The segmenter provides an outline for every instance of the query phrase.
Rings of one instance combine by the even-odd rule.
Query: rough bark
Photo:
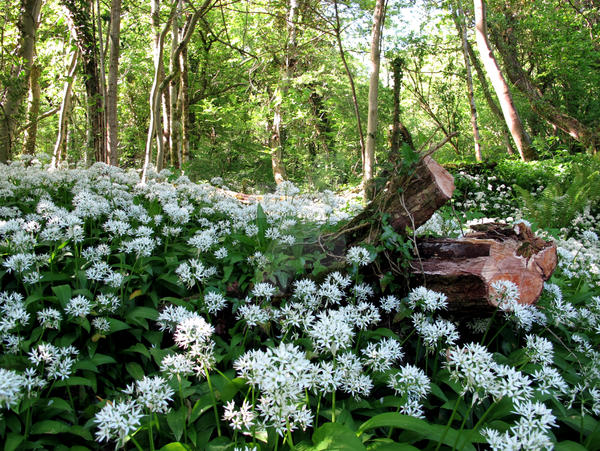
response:
[[[445,293],[448,297],[449,310],[463,314],[487,315],[497,307],[497,296],[492,286],[494,282],[505,280],[515,283],[519,287],[520,297],[519,302],[523,304],[534,304],[542,293],[544,281],[549,279],[557,264],[556,244],[537,238],[526,225],[520,224],[513,227],[502,224],[491,223],[476,227],[475,231],[460,239],[423,239],[417,244],[420,258],[411,262],[411,269],[415,278],[420,282],[424,280],[427,287],[433,290]]]
[[[400,94],[403,75],[403,69],[404,62],[402,58],[397,57],[392,60],[393,84],[393,107],[392,126],[390,136],[390,160],[394,166],[397,166],[401,158],[399,151],[403,144],[407,144],[413,151],[415,148],[411,135],[406,127],[400,119]]]
[[[180,167],[180,163],[178,157],[179,151],[180,125],[180,121],[178,113],[178,106],[180,77],[173,77],[168,87],[169,93],[170,113],[168,117],[168,134],[169,144],[168,146],[170,163],[175,167]],[[179,68],[180,62],[176,55],[177,48],[179,44],[181,29],[179,25],[179,20],[182,13],[182,1],[178,0],[177,11],[174,18],[172,28],[170,67],[170,72],[175,73]]]
[[[461,41],[462,46],[462,51],[465,65],[467,92],[470,108],[471,122],[473,133],[474,148],[476,161],[482,162],[481,142],[477,118],[477,110],[475,100],[471,67],[467,48],[468,44],[467,29],[464,20],[464,14],[460,5],[453,13],[453,19]]]
[[[67,133],[67,127],[72,95],[72,86],[74,81],[79,55],[79,51],[77,48],[73,53],[65,82],[63,84],[63,88],[61,104],[59,113],[58,132],[53,152],[51,163],[51,168],[56,168],[60,160],[61,150],[63,149]]]
[[[29,88],[30,93],[28,117],[29,125],[25,131],[25,142],[23,147],[23,151],[25,154],[34,155],[35,153],[38,125],[38,119],[40,108],[40,89],[39,80],[41,73],[41,66],[34,64],[31,69],[30,76]]]
[[[120,30],[121,0],[112,0],[110,16],[111,18],[110,26],[109,47],[110,52],[109,61],[109,67],[107,84],[106,111],[107,133],[107,148],[110,165],[118,166],[119,155],[118,124],[118,91],[119,69],[120,45]]]
[[[374,176],[375,153],[377,128],[378,122],[378,96],[380,61],[380,54],[381,32],[382,32],[385,0],[376,0],[375,8],[373,18],[370,53],[370,74],[369,83],[368,106],[367,136],[366,140],[365,157],[363,161],[363,184],[365,196],[365,200],[371,200],[375,193],[373,176]]]
[[[476,39],[482,61],[494,88],[502,110],[504,118],[514,140],[522,160],[527,161],[536,158],[535,150],[531,147],[531,143],[529,138],[525,131],[521,120],[514,105],[511,92],[492,52],[488,37],[488,33],[486,19],[486,8],[484,0],[474,0]]]
[[[338,237],[343,236],[348,245],[367,243],[376,244],[379,239],[382,228],[382,221],[384,217],[389,225],[399,234],[406,235],[407,229],[415,230],[432,216],[434,212],[447,202],[452,196],[454,189],[453,177],[440,165],[429,156],[425,156],[419,162],[414,169],[403,174],[392,175],[387,182],[384,189],[378,192],[375,197],[360,214],[355,217],[335,235]]]
[[[18,47],[16,51],[16,61],[11,70],[11,82],[6,87],[0,102],[0,163],[6,163],[11,157],[16,145],[16,131],[19,113],[28,91],[30,71],[33,63],[36,33],[39,23],[39,18],[42,0],[22,0],[21,12],[17,26],[19,34]]]

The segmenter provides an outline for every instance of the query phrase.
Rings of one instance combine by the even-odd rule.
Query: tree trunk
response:
[[[468,52],[468,41],[466,24],[464,22],[464,14],[461,7],[459,6],[456,11],[453,11],[453,18],[461,41],[466,73],[467,90],[470,107],[471,118],[471,122],[473,133],[475,155],[477,163],[482,161],[481,143],[477,118],[477,111],[474,94],[471,67]]]
[[[16,143],[16,136],[15,132],[18,121],[17,116],[28,91],[29,77],[33,63],[36,33],[38,26],[42,0],[22,0],[22,7],[18,25],[19,35],[18,46],[15,53],[16,61],[11,70],[11,83],[7,84],[0,100],[0,163],[6,163],[12,156]]]
[[[176,9],[172,8],[171,13],[166,23],[160,31],[160,5],[159,0],[153,0],[152,5],[152,21],[155,32],[154,55],[154,77],[149,99],[150,113],[150,121],[148,129],[145,150],[145,156],[142,174],[142,183],[146,182],[152,154],[152,145],[153,137],[156,136],[157,150],[157,160],[162,161],[163,153],[162,127],[161,118],[161,97],[160,93],[161,75],[163,68],[163,64],[164,42],[172,21]]]
[[[39,80],[41,73],[41,66],[34,64],[31,69],[30,76],[30,103],[28,115],[28,121],[30,125],[25,129],[25,142],[23,150],[25,154],[31,155],[35,155],[36,142],[38,126],[38,119],[40,107],[40,89]]]
[[[180,164],[183,166],[190,159],[190,130],[189,89],[187,45],[182,51],[179,57],[180,71],[180,105],[181,127],[181,154],[179,158]]]
[[[514,140],[522,160],[529,161],[536,158],[536,152],[531,146],[530,140],[525,131],[523,125],[514,105],[511,93],[508,86],[492,52],[488,38],[486,18],[486,8],[483,0],[474,0],[476,36],[477,43],[482,60],[493,86],[499,101],[505,120]]]
[[[400,149],[403,144],[407,144],[411,149],[416,150],[411,135],[406,127],[400,119],[400,93],[403,75],[404,60],[400,57],[396,57],[392,61],[391,65],[393,74],[393,106],[392,127],[390,135],[390,154],[389,158],[394,167],[398,168],[401,163]]]
[[[63,86],[62,99],[59,113],[58,132],[53,152],[51,163],[51,168],[56,168],[60,160],[61,151],[63,148],[67,132],[68,118],[70,109],[72,94],[72,86],[74,81],[79,54],[79,50],[78,49],[73,52],[67,76]]]
[[[169,158],[171,165],[175,167],[180,167],[180,162],[178,157],[179,153],[180,137],[179,131],[180,127],[180,118],[178,114],[179,85],[180,81],[180,77],[173,77],[168,87],[169,91],[170,113],[168,118]],[[173,22],[172,31],[170,67],[170,72],[174,73],[179,69],[180,61],[176,54],[177,48],[179,45],[181,28],[180,30],[179,22],[182,12],[182,0],[177,0],[177,10]]]
[[[476,227],[476,231],[458,239],[423,239],[418,244],[418,254],[420,258],[411,262],[411,268],[415,279],[422,281],[424,277],[427,288],[447,294],[449,311],[482,316],[493,312],[497,306],[497,297],[492,286],[495,282],[505,280],[515,283],[519,288],[521,304],[533,304],[542,293],[544,281],[549,279],[557,264],[557,252],[556,245],[536,237],[526,225],[520,224],[514,227],[503,224],[485,224]]]
[[[467,41],[467,50],[469,54],[470,60],[474,67],[485,98],[489,108],[501,124],[503,137],[505,142],[507,153],[513,156],[516,152],[512,144],[510,137],[510,132],[504,119],[503,114],[500,108],[496,103],[491,94],[487,80],[478,58],[477,58],[469,41]]]
[[[371,200],[375,194],[374,179],[373,181],[375,158],[375,154],[378,114],[377,102],[378,94],[380,62],[380,48],[385,2],[385,0],[376,0],[373,21],[370,56],[370,75],[369,84],[368,107],[367,137],[366,141],[365,158],[363,162],[363,183],[365,200]]]
[[[359,137],[360,150],[361,154],[361,164],[365,159],[365,152],[366,150],[362,124],[356,90],[352,74],[346,60],[341,38],[341,27],[338,4],[337,0],[334,0],[335,22],[334,32],[340,55],[350,85],[354,112],[357,124],[357,129]]]
[[[512,83],[526,96],[533,111],[552,125],[557,127],[587,148],[593,152],[597,152],[600,147],[600,131],[586,126],[579,120],[563,112],[544,97],[542,92],[539,87],[535,85],[516,57],[514,41],[509,30],[507,33],[507,42],[503,42],[496,33],[492,33],[493,40],[497,47],[505,64],[508,76]]]
[[[106,100],[107,134],[107,146],[110,164],[117,167],[119,159],[118,120],[118,91],[119,69],[120,45],[120,28],[121,0],[112,0],[111,5],[110,20],[110,46],[109,44],[110,51],[108,81],[108,87]]]
[[[74,37],[81,56],[87,97],[88,133],[88,146],[93,153],[96,161],[108,163],[107,158],[105,135],[105,123],[103,105],[103,94],[101,86],[98,63],[99,55],[97,44],[94,35],[90,4],[83,0],[61,0],[68,11],[69,26]]]

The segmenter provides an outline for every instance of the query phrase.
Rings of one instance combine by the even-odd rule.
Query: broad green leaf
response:
[[[77,376],[72,376],[65,380],[58,381],[55,383],[55,387],[75,386],[82,385],[91,387],[95,386],[93,385],[95,384],[88,379],[83,377]]]
[[[363,423],[359,428],[358,433],[359,435],[370,429],[383,427],[387,428],[391,427],[416,432],[425,438],[434,442],[441,442],[453,448],[457,444],[462,444],[461,449],[474,451],[475,447],[470,442],[479,440],[473,440],[473,435],[477,439],[478,434],[472,434],[472,430],[459,432],[452,428],[448,428],[442,425],[428,423],[424,420],[405,415],[398,413],[385,413],[376,416]],[[469,442],[467,436],[471,439]]]
[[[368,451],[419,451],[419,449],[409,444],[405,443],[398,443],[393,441],[389,439],[378,439],[370,443],[368,447]]]
[[[64,308],[70,300],[72,296],[72,290],[70,285],[58,285],[51,288],[53,292],[56,296],[60,304]]]
[[[172,442],[162,447],[159,451],[191,451],[191,449],[189,446],[185,445],[180,442]]]
[[[571,441],[564,441],[556,444],[554,448],[555,451],[586,451],[590,449],[586,447],[585,447],[578,443]]]
[[[309,451],[354,451],[367,450],[354,431],[339,423],[325,423],[316,430],[312,438],[314,445]]]
[[[4,446],[4,451],[15,451],[23,441],[25,437],[21,435],[16,433],[10,432],[12,433],[7,434],[6,440]]]
[[[129,375],[131,375],[134,380],[140,380],[144,378],[145,373],[142,367],[136,362],[128,362],[126,365],[126,369]]]
[[[181,439],[184,430],[186,426],[187,407],[183,406],[176,410],[171,411],[167,415],[167,422],[177,441]]]
[[[205,412],[211,409],[213,404],[212,398],[209,393],[199,398],[194,405],[191,412],[189,420],[190,424],[194,422]]]

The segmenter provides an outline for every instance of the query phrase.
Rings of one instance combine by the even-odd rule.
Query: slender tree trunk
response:
[[[169,139],[169,157],[171,165],[175,167],[180,167],[180,162],[178,158],[179,150],[179,126],[180,122],[178,114],[178,106],[180,77],[174,77],[169,84],[169,98],[170,104],[169,127],[169,131],[168,135]],[[173,21],[172,32],[170,70],[171,73],[175,73],[178,69],[180,62],[176,55],[177,47],[179,46],[180,34],[179,20],[181,15],[182,1],[178,0],[177,12]]]
[[[17,116],[28,91],[29,77],[33,63],[36,33],[38,26],[42,0],[22,0],[22,7],[18,27],[20,33],[19,37],[18,46],[16,50],[17,62],[11,69],[11,82],[6,87],[0,100],[0,163],[6,163],[11,157],[16,144],[16,138]]]
[[[538,86],[536,86],[517,58],[514,52],[515,45],[509,29],[507,33],[507,42],[503,42],[495,33],[491,34],[505,64],[508,76],[512,83],[525,95],[529,102],[533,111],[552,125],[560,129],[594,153],[600,149],[600,131],[587,126],[577,119],[563,112],[544,97],[543,93]]]
[[[280,83],[273,96],[275,100],[273,118],[271,124],[269,144],[271,151],[272,172],[276,184],[283,182],[287,177],[283,161],[283,146],[281,134],[282,114],[281,103],[286,96],[288,91],[295,63],[297,44],[297,29],[295,24],[299,0],[289,0],[288,13],[286,19],[286,25],[287,39],[282,74]]]
[[[28,115],[29,127],[26,128],[25,133],[25,142],[23,150],[25,154],[31,155],[35,155],[36,142],[38,126],[38,119],[40,107],[40,89],[39,80],[41,73],[41,66],[34,64],[31,69],[30,76],[30,103]]]
[[[466,24],[464,22],[464,14],[461,7],[459,5],[452,15],[461,41],[466,73],[466,80],[468,96],[470,106],[471,122],[473,132],[474,146],[476,161],[481,162],[482,160],[481,143],[477,118],[477,111],[473,87],[473,82],[471,68],[468,51],[468,41]]]
[[[498,65],[491,49],[488,37],[486,18],[486,9],[484,0],[474,0],[476,39],[480,54],[485,68],[489,76],[499,101],[505,120],[514,140],[522,160],[527,161],[534,159],[536,156],[536,152],[531,146],[530,140],[525,131],[521,120],[514,105],[510,90]]]
[[[180,164],[183,166],[190,158],[190,121],[189,98],[188,57],[187,45],[182,51],[179,57],[180,71],[180,106],[181,128],[181,154],[179,157]]]
[[[496,117],[500,123],[502,128],[502,132],[504,139],[507,152],[510,155],[514,155],[516,151],[513,146],[511,141],[510,132],[504,119],[502,111],[493,98],[483,69],[469,41],[467,41],[467,50],[469,54],[470,60],[474,68],[481,86],[483,93],[489,108]]]
[[[375,153],[378,116],[378,95],[380,60],[380,51],[381,35],[383,24],[383,20],[385,0],[376,0],[373,21],[370,56],[370,72],[368,106],[368,117],[365,156],[363,163],[363,181],[365,200],[368,201],[372,199],[375,193],[373,180],[375,159]]]
[[[118,91],[119,69],[120,45],[120,30],[121,0],[112,0],[111,7],[111,14],[109,45],[110,50],[108,80],[108,87],[106,100],[107,146],[110,164],[117,167],[119,159],[118,120]]]
[[[93,24],[90,3],[84,0],[62,0],[68,11],[68,16],[70,27],[80,53],[85,83],[87,98],[88,132],[88,146],[93,153],[96,161],[101,162],[107,162],[105,131],[105,123],[103,105],[103,92],[100,78],[98,46],[93,31]]]
[[[366,148],[362,124],[356,90],[352,74],[347,63],[341,39],[341,25],[339,17],[339,9],[337,0],[334,0],[334,8],[336,21],[334,30],[339,53],[348,78],[351,90],[354,112],[357,123],[357,129],[359,137],[360,150],[361,154],[361,162],[365,162],[365,152]]]
[[[61,149],[63,149],[67,132],[68,118],[71,103],[72,93],[72,86],[74,81],[79,55],[79,51],[77,48],[73,53],[69,67],[68,73],[65,81],[63,85],[62,100],[59,114],[58,131],[57,137],[54,148],[51,163],[51,168],[56,168],[60,160]]]
[[[157,150],[157,162],[163,158],[163,148],[161,114],[161,97],[160,92],[161,76],[161,72],[164,71],[163,64],[164,42],[167,34],[170,28],[172,19],[174,14],[173,10],[167,22],[160,32],[160,21],[159,0],[153,0],[152,5],[152,20],[155,33],[158,32],[155,36],[154,55],[154,77],[149,99],[150,109],[150,118],[145,149],[145,157],[142,175],[142,183],[146,183],[152,152],[152,141],[154,136],[156,136]]]
[[[396,57],[392,61],[391,65],[393,74],[393,106],[392,127],[390,135],[390,148],[389,159],[395,167],[399,167],[402,162],[401,159],[400,149],[403,144],[407,144],[411,149],[416,150],[410,133],[406,127],[402,122],[400,118],[400,95],[403,73],[404,60],[400,57]]]

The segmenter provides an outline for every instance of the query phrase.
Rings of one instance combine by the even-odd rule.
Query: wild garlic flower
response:
[[[340,389],[356,398],[363,398],[368,397],[373,387],[373,381],[368,375],[363,372],[363,367],[359,358],[350,350],[336,356],[335,363],[335,370],[338,374],[337,377],[340,381]]]
[[[336,305],[340,303],[344,297],[344,293],[338,284],[326,281],[320,285],[317,295],[322,298],[325,302],[325,306],[332,305]]]
[[[165,306],[163,310],[158,315],[157,322],[161,331],[167,330],[171,332],[174,332],[178,324],[188,318],[200,316],[196,313],[189,310],[182,306],[178,306],[171,304]]]
[[[416,330],[421,337],[428,351],[433,353],[440,345],[445,349],[456,344],[459,338],[459,334],[456,325],[449,321],[441,318],[434,319],[421,313],[413,313],[412,320]]]
[[[104,334],[110,332],[111,328],[110,322],[109,322],[107,318],[101,317],[97,317],[92,320],[92,324],[99,333]]]
[[[345,276],[340,273],[340,272],[336,271],[327,275],[325,282],[327,283],[334,284],[338,285],[341,289],[347,288],[352,282],[351,277],[347,275]]]
[[[412,400],[419,401],[425,398],[428,394],[430,390],[430,380],[423,370],[413,365],[407,364],[407,365],[400,367],[398,372],[390,374],[388,381],[388,386],[394,390],[397,396],[404,398],[410,401]]]
[[[143,379],[139,380],[127,387],[123,392],[129,395],[135,396],[138,404],[153,413],[167,413],[170,409],[167,402],[171,401],[174,394],[174,390],[168,384],[167,380],[159,376],[149,377],[144,375]]]
[[[363,355],[365,356],[364,361],[365,365],[372,367],[373,371],[382,372],[389,370],[393,366],[395,362],[401,360],[404,354],[398,341],[392,338],[387,337],[382,339],[377,343],[368,343],[367,347],[362,350]]]
[[[537,389],[542,395],[551,394],[557,398],[568,393],[570,388],[558,370],[549,366],[543,366],[540,370],[536,370],[532,375],[533,380],[537,383]]]
[[[252,304],[247,304],[240,306],[237,312],[236,317],[245,321],[248,326],[252,327],[268,323],[271,318],[270,312],[266,309],[261,307],[260,305]]]
[[[220,260],[226,258],[228,255],[228,251],[226,247],[221,247],[213,252],[215,257],[216,258]]]
[[[96,301],[96,305],[100,313],[114,313],[118,310],[121,305],[121,301],[116,295],[108,293],[102,293],[97,296]]]
[[[553,344],[545,338],[535,335],[526,335],[526,352],[528,356],[533,363],[539,363],[545,366],[553,364]]]
[[[252,295],[255,297],[261,297],[268,301],[273,297],[277,290],[275,286],[267,282],[260,282],[255,284],[252,290]]]
[[[408,295],[408,305],[413,309],[419,307],[428,312],[434,312],[438,310],[442,310],[447,308],[447,298],[445,294],[433,291],[421,286],[410,291]]]
[[[64,309],[66,313],[74,317],[84,317],[90,313],[92,309],[92,302],[83,296],[79,295],[70,299]]]
[[[365,266],[371,263],[372,259],[368,250],[362,247],[356,246],[352,246],[348,251],[346,255],[346,260],[351,264],[359,266]]]
[[[315,282],[309,279],[300,279],[295,281],[293,285],[294,287],[294,291],[293,296],[299,299],[303,300],[309,296],[316,294],[317,288]]]
[[[52,308],[46,308],[37,312],[37,317],[39,322],[42,327],[47,328],[60,329],[60,323],[62,319],[62,315],[60,311],[56,309]]]
[[[177,325],[174,337],[175,343],[180,347],[187,350],[192,345],[196,343],[206,343],[210,341],[211,337],[215,330],[213,326],[207,323],[205,319],[199,316],[191,316],[186,318]]]
[[[252,405],[245,400],[244,400],[241,406],[238,410],[235,410],[235,402],[231,401],[227,402],[224,408],[224,412],[223,419],[229,423],[233,430],[250,431],[255,424],[256,414],[252,409]]]
[[[98,426],[98,430],[96,433],[96,440],[100,442],[105,441],[116,441],[116,448],[124,446],[127,437],[139,427],[141,418],[144,416],[141,405],[136,401],[131,399],[120,401],[108,401],[104,407],[95,415],[94,421]]]
[[[347,315],[342,311],[330,310],[326,310],[317,314],[317,319],[310,327],[307,332],[312,341],[314,347],[317,352],[327,352],[335,356],[341,350],[351,347],[354,336],[354,332],[352,327],[348,320]]]
[[[217,272],[216,268],[212,266],[205,266],[200,260],[192,259],[187,262],[180,264],[175,271],[181,282],[185,284],[188,288],[192,288],[197,282],[203,283],[207,279],[215,275]]]
[[[352,288],[352,292],[358,301],[365,301],[369,298],[373,296],[374,294],[373,288],[369,285],[365,283],[355,284]]]
[[[400,306],[400,301],[396,296],[392,295],[388,295],[380,300],[380,305],[382,310],[387,313],[390,313],[394,311],[398,311],[398,310]]]
[[[9,274],[13,272],[21,274],[31,269],[36,261],[35,254],[31,253],[19,253],[8,256],[4,261],[3,264]]]
[[[4,408],[9,409],[17,404],[22,399],[22,389],[25,382],[24,376],[13,370],[8,370],[0,367],[0,408]]]
[[[29,322],[30,316],[26,308],[24,298],[20,293],[14,292],[0,292],[0,333],[6,333],[20,325],[24,326]]]
[[[447,367],[450,373],[450,378],[455,381],[460,383],[463,388],[463,394],[470,391],[480,393],[484,395],[489,393],[495,381],[495,376],[494,369],[497,365],[492,356],[485,347],[477,343],[469,343],[464,346],[459,346],[450,349],[448,356]]]
[[[160,371],[167,374],[169,379],[176,377],[178,378],[193,375],[195,372],[195,365],[193,359],[181,354],[169,354],[164,357],[161,362]]]
[[[363,301],[355,305],[351,304],[345,306],[340,309],[346,316],[348,322],[353,326],[361,330],[365,330],[370,326],[377,324],[381,319],[378,308],[374,304]]]
[[[224,309],[227,305],[227,301],[224,296],[220,293],[210,291],[205,294],[204,299],[204,304],[206,308],[210,314],[215,314]]]
[[[199,252],[207,252],[213,245],[217,243],[217,238],[215,229],[209,229],[207,230],[199,231],[192,237],[187,240],[187,243],[191,246],[195,247]]]

